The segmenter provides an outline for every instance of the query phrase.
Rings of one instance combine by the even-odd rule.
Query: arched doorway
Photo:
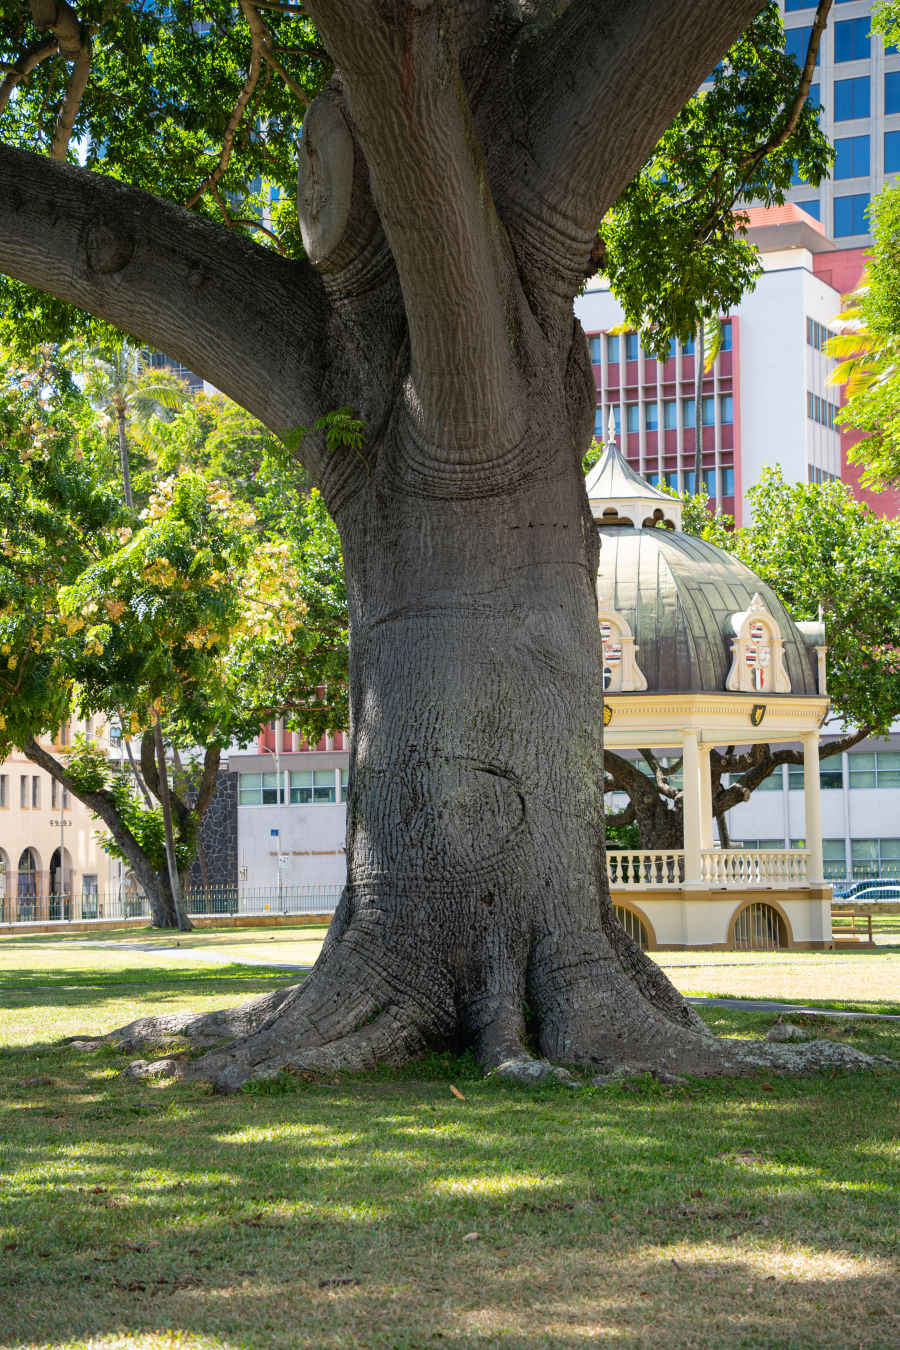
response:
[[[40,864],[36,851],[30,847],[21,852],[17,869],[17,917],[19,921],[34,921],[37,917],[37,911],[40,869]]]
[[[68,850],[57,847],[51,856],[49,871],[50,892],[49,905],[49,917],[52,921],[71,918],[71,907],[73,874],[71,858]]]
[[[641,916],[632,909],[624,906],[616,905],[614,911],[617,920],[633,940],[645,951],[649,949],[652,943],[649,927],[643,920]]]
[[[771,904],[760,902],[752,902],[739,909],[733,921],[732,946],[737,950],[776,950],[788,948],[790,944],[790,936],[784,916]]]

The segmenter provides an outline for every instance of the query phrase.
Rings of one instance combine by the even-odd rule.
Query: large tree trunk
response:
[[[563,0],[559,3],[309,0],[306,7],[339,73],[303,118],[298,205],[307,261],[288,264],[130,188],[0,148],[0,165],[16,169],[16,191],[0,203],[0,267],[123,326],[190,365],[280,432],[311,426],[328,411],[351,407],[366,426],[366,444],[357,456],[334,436],[306,435],[299,452],[342,532],[351,618],[352,764],[347,829],[348,882],[318,963],[304,983],[220,1014],[147,1018],[118,1034],[136,1043],[183,1034],[209,1053],[181,1066],[228,1089],[283,1068],[362,1068],[435,1049],[471,1047],[484,1067],[527,1080],[560,1072],[560,1064],[704,1074],[865,1062],[844,1046],[798,1047],[717,1040],[615,920],[604,869],[601,660],[595,596],[597,541],[580,472],[597,402],[585,337],[572,317],[572,298],[595,265],[598,224],[674,114],[757,10],[761,0]]]

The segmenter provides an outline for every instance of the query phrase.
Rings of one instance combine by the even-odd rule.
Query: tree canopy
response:
[[[180,0],[166,5],[91,4],[15,5],[0,23],[0,51],[7,76],[0,88],[0,134],[9,143],[85,164],[88,168],[160,194],[294,258],[305,256],[295,200],[297,129],[306,108],[333,75],[333,62],[301,6],[241,2],[242,22],[235,22],[231,5]],[[815,58],[832,0],[820,0],[804,69],[785,50],[780,7],[772,0],[712,71],[712,87],[691,97],[602,222],[590,269],[605,271],[631,325],[641,329],[644,348],[663,356],[672,336],[686,341],[702,322],[729,310],[762,273],[756,250],[747,241],[741,203],[783,204],[795,171],[814,186],[827,174],[834,155],[809,94]],[[74,333],[110,338],[104,324],[31,288],[1,279],[0,334],[20,348]]]
[[[222,398],[189,398],[182,385],[182,408],[169,422],[144,425],[133,437],[144,442],[136,482],[140,511],[124,508],[108,421],[72,381],[65,365],[52,353],[35,369],[21,369],[8,360],[0,393],[0,661],[0,757],[14,745],[27,753],[95,809],[105,793],[113,848],[134,863],[132,840],[157,871],[163,866],[160,808],[147,809],[100,751],[82,738],[69,756],[51,753],[37,741],[71,720],[93,717],[120,725],[127,741],[141,742],[142,791],[158,796],[159,778],[151,749],[156,716],[162,718],[167,742],[183,754],[199,746],[203,763],[191,792],[175,792],[178,864],[185,869],[193,859],[200,819],[211,796],[222,747],[254,739],[261,721],[281,715],[313,739],[346,721],[346,613],[339,543],[319,496],[302,493],[280,444]],[[238,469],[250,453],[256,468],[249,490]]]

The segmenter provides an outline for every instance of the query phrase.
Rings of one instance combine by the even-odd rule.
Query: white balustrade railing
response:
[[[770,850],[740,849],[704,850],[701,854],[701,878],[712,887],[740,888],[800,887],[807,886],[809,851],[796,849]]]
[[[713,888],[738,889],[784,887],[802,887],[807,886],[809,851],[796,849],[774,850],[734,849],[701,850],[700,871],[702,882]],[[632,850],[612,849],[607,852],[610,886],[616,889],[680,889],[684,881],[684,852],[680,850]]]
[[[684,851],[672,850],[607,850],[610,886],[617,888],[679,888],[683,882],[684,872]]]

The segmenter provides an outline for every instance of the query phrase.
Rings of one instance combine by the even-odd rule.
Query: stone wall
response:
[[[209,885],[215,887],[236,886],[238,881],[237,804],[238,775],[220,769],[215,791],[201,823],[200,838],[206,859]],[[204,883],[199,860],[195,859],[190,870],[189,887],[201,887]]]

